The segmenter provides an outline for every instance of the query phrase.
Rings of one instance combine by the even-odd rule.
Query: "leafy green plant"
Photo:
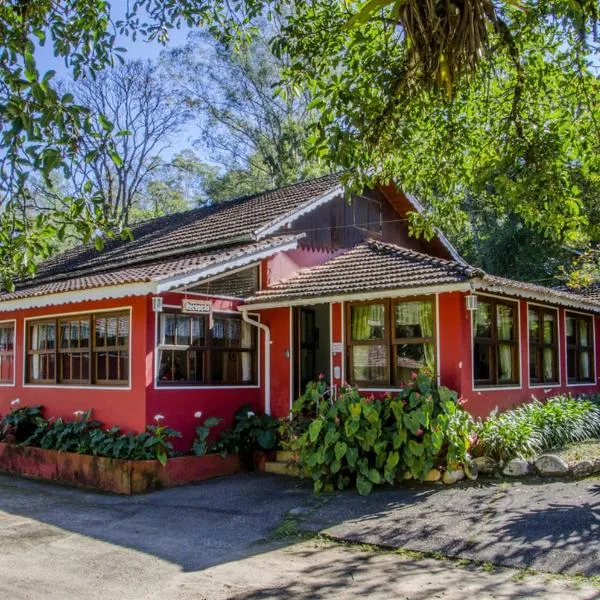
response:
[[[195,455],[200,456],[205,455],[209,449],[208,440],[210,434],[210,430],[221,422],[223,420],[218,417],[211,417],[204,420],[204,422],[196,427],[196,436],[192,445],[192,449]],[[198,412],[193,415],[197,418],[201,418],[202,412]]]
[[[575,398],[569,395],[558,395],[543,402],[535,400],[503,413],[493,413],[484,421],[479,421],[477,425],[478,440],[475,449],[478,454],[484,454],[500,461],[505,461],[518,456],[529,457],[553,448],[558,448],[573,442],[582,441],[600,436],[600,406],[590,397]]]
[[[222,431],[219,439],[215,445],[215,450],[221,454],[234,453],[249,454],[257,449],[267,451],[276,449],[280,442],[279,431],[280,421],[268,415],[257,415],[247,404],[237,410],[234,416],[234,424],[233,428]]]
[[[174,452],[172,443],[169,440],[176,437],[181,438],[181,433],[173,429],[161,424],[161,422],[165,418],[161,415],[155,415],[154,420],[156,425],[147,425],[145,435],[140,433],[140,436],[145,437],[143,447],[152,457],[157,459],[163,466],[166,464],[168,457],[173,455]]]
[[[13,409],[0,420],[0,440],[15,443],[21,443],[32,435],[38,425],[38,420],[41,419],[42,409],[41,405],[19,407],[20,401],[17,399],[12,402]]]
[[[468,462],[472,431],[472,422],[469,416],[458,404],[456,393],[442,386],[438,387],[430,376],[420,373],[399,394],[380,399],[362,397],[354,388],[343,389],[335,403],[320,402],[317,414],[305,432],[295,441],[289,441],[289,448],[299,454],[301,470],[313,479],[315,492],[345,489],[354,484],[360,495],[370,494],[374,485],[397,482],[407,470],[415,479],[424,479],[432,468],[458,465]]]

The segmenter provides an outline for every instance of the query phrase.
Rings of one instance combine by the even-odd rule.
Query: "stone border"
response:
[[[515,458],[504,463],[499,463],[488,457],[480,457],[473,459],[478,468],[479,473],[483,475],[491,475],[499,473],[509,477],[523,477],[533,475],[545,477],[565,477],[582,478],[593,474],[600,473],[600,458],[592,460],[582,460],[567,462],[560,456],[549,452],[532,459]]]

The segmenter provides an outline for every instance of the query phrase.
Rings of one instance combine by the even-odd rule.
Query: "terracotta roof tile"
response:
[[[219,246],[253,239],[256,232],[291,211],[333,190],[339,183],[339,175],[329,175],[319,178],[210,206],[163,217],[140,223],[132,227],[133,241],[109,240],[102,252],[97,252],[91,243],[69,250],[40,264],[35,278],[39,281],[66,275],[71,277],[74,272],[88,273],[99,269],[103,270],[156,259],[160,256],[182,254],[193,249],[198,250],[207,245]]]
[[[319,266],[308,268],[300,271],[289,279],[279,282],[270,288],[259,292],[247,301],[253,303],[358,293],[368,291],[409,288],[462,282],[481,272],[465,264],[434,257],[398,246],[373,240],[369,240]]]
[[[298,237],[289,235],[269,238],[262,241],[222,248],[218,250],[194,253],[183,257],[165,259],[149,262],[136,266],[112,270],[67,278],[62,278],[42,283],[33,280],[30,285],[0,295],[1,302],[95,288],[118,285],[158,281],[174,276],[187,274],[248,256],[254,253],[278,248],[282,245],[296,241]]]

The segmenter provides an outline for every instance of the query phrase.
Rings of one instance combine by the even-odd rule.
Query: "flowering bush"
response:
[[[138,434],[128,433],[121,433],[119,427],[103,429],[100,422],[91,419],[92,411],[74,410],[74,420],[54,419],[43,419],[41,406],[18,407],[18,403],[13,410],[0,421],[0,439],[25,446],[31,446],[61,451],[123,459],[142,460],[158,459],[164,466],[168,457],[174,455],[173,446],[169,440],[175,437],[181,437],[180,433],[160,423],[165,418],[161,415],[155,415],[155,424],[147,426],[146,431]]]
[[[11,402],[11,411],[0,420],[0,441],[2,440],[13,443],[21,443],[31,436],[37,427],[37,420],[41,415],[42,406],[28,406],[20,407],[20,400],[16,399]]]
[[[257,415],[247,404],[236,410],[234,417],[234,424],[233,428],[222,431],[219,439],[215,445],[215,451],[225,454],[230,453],[240,453],[246,455],[251,454],[255,449],[267,451],[274,450],[279,446],[280,440],[278,431],[280,424],[279,420],[268,415]]]
[[[208,450],[208,438],[210,434],[210,430],[221,422],[223,419],[216,417],[211,417],[204,420],[204,422],[196,427],[196,435],[192,447],[194,454],[198,456],[205,455]],[[198,411],[194,414],[194,418],[198,419],[202,418],[202,411]]]
[[[374,486],[386,482],[391,484],[403,478],[406,471],[415,479],[424,479],[432,468],[456,468],[470,460],[469,452],[473,430],[471,417],[458,405],[456,393],[442,386],[437,386],[431,377],[420,373],[399,394],[388,396],[382,400],[362,397],[356,389],[344,388],[334,403],[320,401],[316,416],[302,435],[288,443],[288,447],[299,455],[301,470],[313,479],[315,492],[345,489],[354,484],[361,495],[369,494]],[[296,404],[297,410],[302,410],[306,402]]]

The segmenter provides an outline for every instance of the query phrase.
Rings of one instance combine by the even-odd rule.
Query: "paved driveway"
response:
[[[366,498],[345,494],[315,512],[305,526],[314,531],[325,531],[334,538],[426,552],[439,552],[447,556],[474,560],[512,567],[528,567],[555,573],[584,574],[590,576],[600,576],[600,479],[590,479],[579,481],[543,481],[475,484],[450,487],[416,488],[380,492]]]
[[[377,598],[463,598],[467,595],[488,598],[511,598],[521,593],[530,598],[599,598],[598,588],[571,588],[569,582],[547,582],[540,576],[516,583],[514,571],[489,573],[481,568],[464,569],[446,561],[356,551],[317,540],[297,544],[297,539],[275,536],[273,530],[290,510],[301,515],[297,526],[314,531],[326,530],[332,537],[431,551],[485,561],[592,574],[599,574],[600,482],[556,483],[407,489],[379,492],[365,499],[350,493],[328,498],[325,503],[313,497],[308,486],[294,480],[263,475],[242,475],[132,498],[92,493],[0,475],[0,598],[12,600],[118,598],[122,600],[144,599],[297,598],[347,598],[361,596]]]

